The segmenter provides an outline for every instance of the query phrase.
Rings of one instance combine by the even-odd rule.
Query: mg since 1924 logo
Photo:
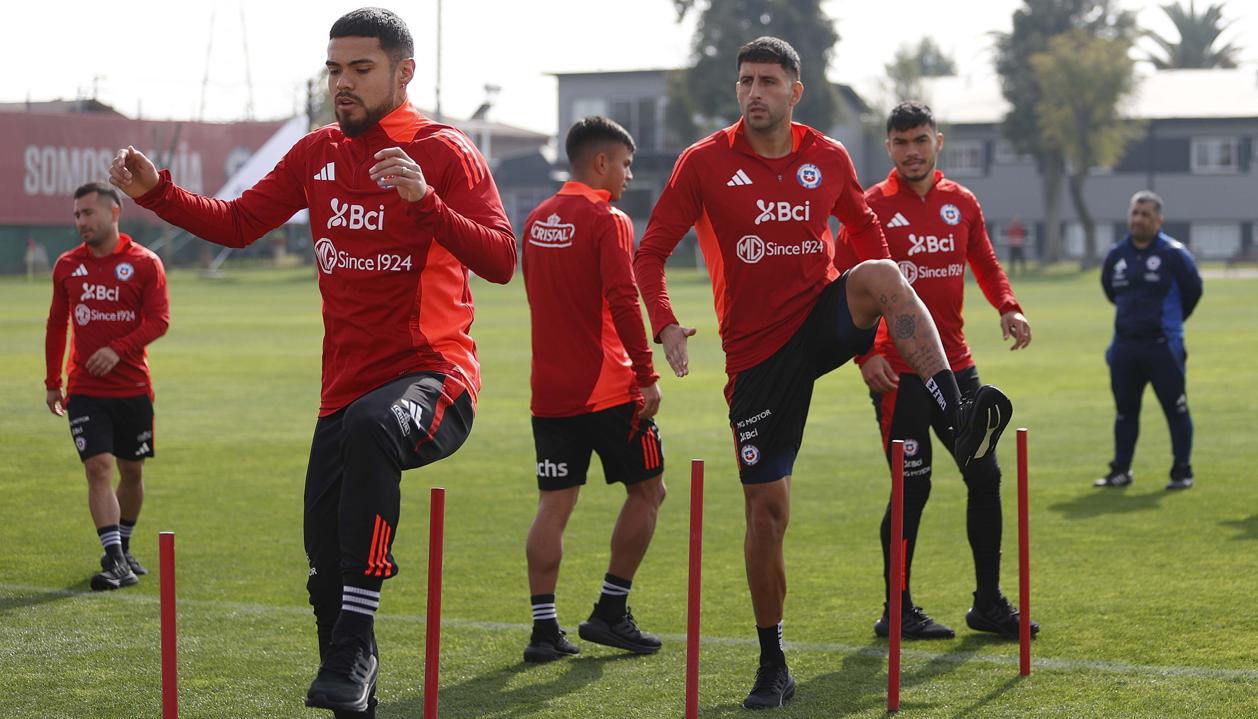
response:
[[[761,238],[755,235],[746,235],[738,240],[736,247],[737,256],[743,261],[749,264],[754,264],[759,262],[765,255],[765,243]]]
[[[366,272],[408,272],[412,270],[412,256],[393,253],[381,253],[368,257],[359,257],[342,250],[338,250],[329,238],[321,238],[315,245],[315,256],[320,269],[324,274],[332,275],[337,270],[350,270]]]

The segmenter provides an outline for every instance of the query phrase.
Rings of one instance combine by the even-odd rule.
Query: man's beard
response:
[[[347,137],[355,137],[364,133],[376,124],[394,108],[394,100],[392,96],[382,104],[374,108],[366,107],[359,98],[353,97],[365,110],[365,115],[362,120],[352,121],[342,118],[340,111],[336,112],[338,124],[343,134]]]

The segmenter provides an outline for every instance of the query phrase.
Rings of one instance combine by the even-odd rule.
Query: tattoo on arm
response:
[[[897,339],[907,339],[914,336],[916,328],[916,318],[910,314],[902,314],[897,317],[895,321],[895,335]]]

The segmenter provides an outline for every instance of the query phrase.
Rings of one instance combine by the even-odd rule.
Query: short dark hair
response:
[[[389,10],[376,7],[365,7],[350,12],[342,16],[333,24],[329,33],[329,39],[345,37],[366,37],[378,39],[381,48],[390,58],[393,64],[414,56],[414,42],[405,22],[397,15]]]
[[[739,50],[737,57],[737,64],[740,69],[743,62],[762,63],[778,63],[793,79],[798,80],[800,76],[801,61],[797,51],[788,43],[782,39],[770,36],[762,36],[743,45]]]
[[[936,121],[931,108],[924,103],[915,101],[904,101],[895,106],[889,114],[886,125],[886,131],[889,135],[893,130],[902,132],[923,125],[928,125],[933,129],[937,128]]]
[[[115,206],[122,207],[121,194],[113,187],[106,183],[97,181],[86,183],[75,190],[74,199],[79,199],[89,194],[95,193],[100,197],[107,197],[112,201]]]
[[[630,133],[623,127],[611,119],[601,116],[590,116],[577,121],[567,133],[565,147],[567,156],[570,164],[582,158],[597,144],[611,142],[623,144],[632,152],[636,152],[636,145]]]

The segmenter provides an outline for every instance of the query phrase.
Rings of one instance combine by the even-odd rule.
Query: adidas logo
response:
[[[335,162],[329,162],[317,173],[313,177],[314,180],[319,181],[335,181]]]
[[[71,277],[87,276],[88,272],[86,268],[83,264],[80,264],[76,270],[72,273]]]
[[[740,186],[751,185],[752,181],[748,176],[743,169],[740,168],[731,178],[726,184],[729,186]]]
[[[895,214],[887,224],[887,227],[906,227],[910,225],[910,223],[900,212],[896,212]]]

